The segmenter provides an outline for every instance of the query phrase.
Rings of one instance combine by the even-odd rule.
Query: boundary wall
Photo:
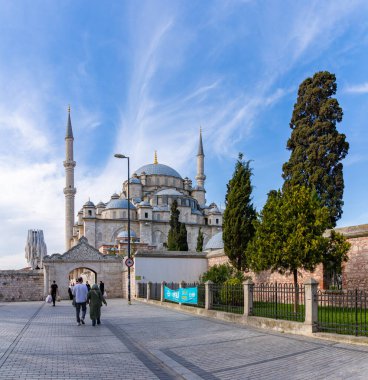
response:
[[[21,270],[2,270],[0,273],[0,302],[17,301],[37,301],[44,300],[44,275],[42,270],[35,270],[31,271]]]

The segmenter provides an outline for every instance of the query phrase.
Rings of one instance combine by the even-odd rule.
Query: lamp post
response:
[[[128,208],[127,206],[128,214],[128,259],[130,259],[130,207],[130,164],[129,157],[122,154],[115,154],[114,157],[122,159],[127,159],[128,167],[128,175],[127,192]],[[130,270],[130,266],[128,266],[128,304],[131,305],[131,281]]]

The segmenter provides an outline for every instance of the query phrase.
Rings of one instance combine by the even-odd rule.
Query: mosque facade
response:
[[[207,206],[206,199],[204,164],[204,153],[201,131],[199,135],[197,162],[196,186],[188,177],[184,178],[172,167],[159,163],[155,152],[153,163],[145,165],[135,170],[129,180],[129,188],[130,200],[128,200],[128,180],[124,181],[121,192],[113,194],[108,201],[95,204],[91,200],[87,201],[78,213],[75,222],[74,205],[76,190],[74,183],[74,171],[76,164],[74,160],[73,144],[74,140],[69,108],[65,139],[66,147],[66,158],[64,162],[66,177],[66,185],[64,189],[65,199],[65,245],[67,250],[76,245],[82,236],[88,239],[88,243],[104,254],[119,251],[120,253],[126,249],[128,233],[128,210],[130,214],[130,230],[131,242],[133,249],[148,250],[165,250],[169,230],[170,210],[172,204],[176,199],[180,213],[179,221],[185,224],[187,231],[188,250],[196,251],[198,233],[200,228],[204,236],[204,246],[211,237],[222,231],[222,213],[214,202]]]

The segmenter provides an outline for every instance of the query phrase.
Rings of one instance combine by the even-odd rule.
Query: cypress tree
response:
[[[336,76],[326,71],[316,73],[312,78],[305,79],[299,87],[297,102],[295,103],[290,125],[292,132],[287,144],[287,149],[291,151],[290,160],[283,165],[284,188],[296,185],[303,185],[315,189],[324,206],[329,209],[329,227],[333,228],[342,214],[344,182],[343,177],[343,166],[341,162],[348,153],[349,145],[345,139],[345,135],[337,131],[336,124],[342,121],[343,112],[337,100],[332,97],[336,92]]]
[[[235,170],[233,176],[227,185],[227,191],[225,203],[226,207],[223,220],[223,232],[224,250],[230,261],[238,270],[244,270],[248,268],[248,259],[246,253],[246,249],[249,241],[253,238],[255,230],[253,222],[256,218],[256,209],[253,207],[251,194],[253,189],[251,182],[252,171],[250,167],[250,162],[244,162],[241,152],[235,166]]]
[[[177,201],[175,199],[171,206],[170,228],[168,235],[168,239],[167,246],[169,251],[188,251],[187,237],[187,233],[186,228],[184,223],[179,222],[179,218],[180,212],[178,209]]]
[[[199,230],[197,238],[197,242],[196,251],[198,252],[202,252],[203,250],[203,246],[204,236],[200,227]]]

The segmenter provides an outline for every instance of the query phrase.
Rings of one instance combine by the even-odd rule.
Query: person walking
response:
[[[73,289],[72,285],[69,285],[68,290],[68,292],[70,300],[73,300],[73,296],[72,289]]]
[[[88,298],[90,309],[90,317],[92,321],[92,326],[96,326],[97,321],[97,325],[101,324],[101,311],[102,303],[104,303],[107,307],[107,303],[100,290],[97,284],[93,284],[92,288],[88,293],[87,300]]]
[[[87,287],[83,282],[83,278],[79,277],[76,284],[73,289],[73,294],[75,301],[76,313],[77,325],[80,326],[82,322],[83,326],[85,323],[84,321],[86,313],[86,306],[88,291]],[[82,308],[82,315],[80,318],[80,312]]]
[[[54,279],[53,283],[50,288],[50,294],[52,298],[52,302],[54,307],[55,307],[55,303],[58,291],[58,285],[57,285],[55,280]]]
[[[91,287],[89,283],[87,282],[89,281],[86,281],[86,285],[89,292],[91,289]]]
[[[100,282],[99,288],[102,295],[103,296],[104,296],[104,292],[105,286],[102,280]]]

